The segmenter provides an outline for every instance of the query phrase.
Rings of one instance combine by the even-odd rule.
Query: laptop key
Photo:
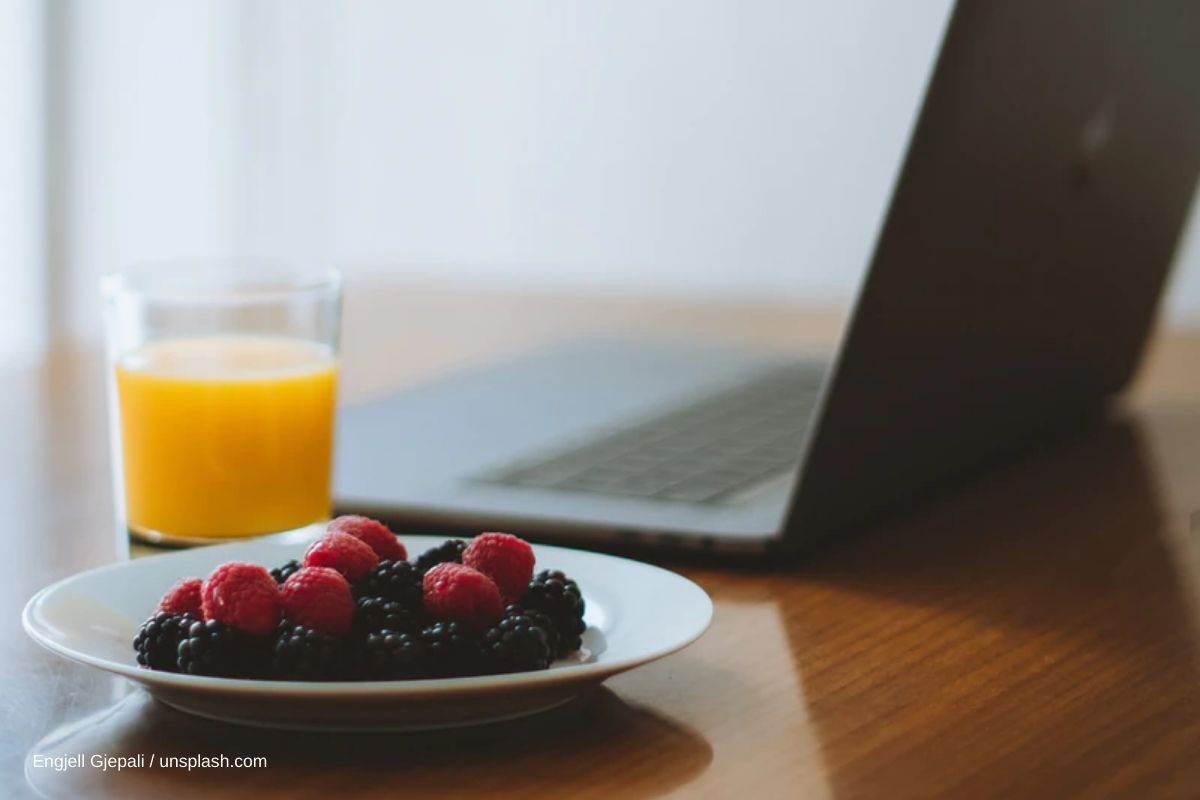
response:
[[[591,439],[539,455],[534,454],[478,476],[477,480],[504,485],[657,499],[672,502],[717,503],[783,473],[797,464],[819,375],[794,366],[774,371],[713,396],[635,423],[623,429],[603,431]]]

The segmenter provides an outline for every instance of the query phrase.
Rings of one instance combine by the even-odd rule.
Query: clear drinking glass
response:
[[[327,520],[331,511],[331,474],[341,308],[341,277],[336,271],[239,264],[144,266],[105,277],[103,290],[109,381],[111,451],[118,523],[143,542],[187,545],[276,533]]]

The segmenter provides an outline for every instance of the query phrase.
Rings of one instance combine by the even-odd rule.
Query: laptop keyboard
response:
[[[818,367],[789,365],[686,405],[557,450],[534,455],[479,477],[482,481],[505,485],[709,504],[730,502],[795,468],[823,373]]]

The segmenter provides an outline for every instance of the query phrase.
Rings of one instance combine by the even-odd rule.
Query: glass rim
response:
[[[251,304],[283,302],[308,294],[335,293],[340,291],[343,278],[340,269],[328,266],[312,266],[276,261],[244,259],[211,259],[150,262],[141,262],[106,273],[101,280],[101,293],[107,301],[126,296],[148,302],[190,305],[203,304]]]

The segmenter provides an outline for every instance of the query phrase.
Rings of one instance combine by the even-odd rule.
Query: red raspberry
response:
[[[203,581],[198,578],[188,578],[180,580],[170,587],[161,599],[157,611],[179,614],[187,614],[197,617],[202,617],[201,589]]]
[[[379,560],[376,554],[368,545],[348,534],[334,531],[326,534],[311,545],[306,552],[303,559],[303,566],[328,567],[337,570],[349,581],[355,581],[376,566]]]
[[[533,576],[535,557],[531,546],[523,540],[511,534],[491,532],[477,535],[463,552],[462,563],[475,569],[492,578],[506,600],[511,602],[519,597],[527,587]]]
[[[349,584],[340,572],[326,567],[304,567],[288,578],[281,588],[283,607],[288,618],[294,622],[332,636],[340,636],[349,628],[354,612],[354,602]]]
[[[282,616],[282,604],[278,587],[268,571],[263,566],[242,562],[228,562],[217,567],[202,584],[202,614],[206,620],[215,620],[252,634],[268,634],[275,628]]]
[[[347,534],[365,543],[382,559],[399,561],[407,559],[407,552],[405,547],[391,530],[379,521],[358,515],[346,515],[335,518],[327,525],[327,532],[338,532]]]
[[[436,618],[443,621],[461,621],[483,627],[495,622],[503,612],[503,602],[498,587],[489,577],[471,567],[450,562],[436,565],[423,576],[424,607]]]

